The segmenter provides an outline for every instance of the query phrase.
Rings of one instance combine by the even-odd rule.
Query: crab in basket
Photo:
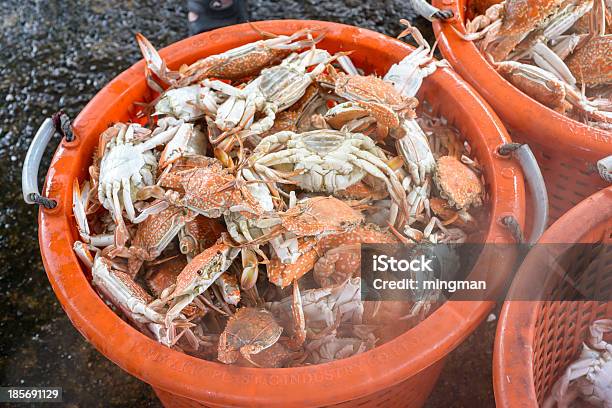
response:
[[[492,5],[482,14],[475,17],[465,25],[467,34],[458,34],[467,40],[476,41],[480,49],[490,61],[494,68],[507,80],[523,92],[543,104],[565,115],[593,126],[609,130],[612,119],[612,103],[608,89],[612,79],[612,37],[605,26],[610,24],[610,5],[604,0],[535,0],[531,1],[505,0],[500,3]]]
[[[604,340],[604,334],[612,332],[612,320],[608,319],[594,321],[589,330],[590,337],[583,347],[578,359],[567,368],[565,372],[554,385],[550,395],[546,400],[543,406],[547,408],[572,406],[578,398],[595,406],[608,408],[612,406],[612,345]]]
[[[396,318],[409,315],[416,321],[427,315],[429,304],[411,304],[404,308],[381,306],[378,301],[361,301],[361,246],[365,244],[398,244],[462,242],[479,227],[475,214],[486,201],[486,188],[480,166],[460,132],[445,119],[433,114],[416,96],[423,81],[444,64],[433,59],[433,51],[417,29],[404,20],[405,29],[401,36],[413,35],[419,48],[392,66],[383,77],[365,73],[352,63],[350,49],[336,54],[318,46],[325,33],[315,28],[278,36],[262,33],[262,39],[172,70],[143,35],[136,35],[145,60],[144,77],[155,96],[141,103],[140,124],[117,122],[101,133],[87,180],[73,180],[73,213],[79,239],[74,245],[75,254],[92,273],[92,284],[102,298],[137,329],[166,346],[199,358],[248,367],[288,367],[328,362],[365,352],[401,333],[384,327]]]

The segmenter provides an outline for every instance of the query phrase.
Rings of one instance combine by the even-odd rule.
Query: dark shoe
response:
[[[188,0],[189,22],[189,32],[191,36],[203,32],[226,26],[242,23],[248,21],[248,13],[246,0]]]

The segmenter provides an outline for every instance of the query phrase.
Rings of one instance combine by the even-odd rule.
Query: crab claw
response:
[[[258,274],[258,260],[255,252],[244,247],[241,251],[243,269],[241,277],[241,287],[245,290],[252,288],[255,284],[257,280]]]
[[[153,81],[153,80],[150,76],[150,72],[154,73],[155,75],[167,85],[172,85],[177,77],[177,74],[167,68],[166,64],[157,51],[146,37],[139,32],[136,35],[136,39],[146,63],[146,68],[145,68],[149,85],[157,91],[159,91],[161,87]]]

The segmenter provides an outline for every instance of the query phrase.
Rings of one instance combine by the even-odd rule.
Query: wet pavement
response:
[[[86,2],[4,0],[0,11],[0,183],[3,192],[0,196],[0,294],[3,300],[0,318],[0,386],[61,386],[64,390],[64,402],[71,406],[160,406],[150,387],[125,373],[90,346],[72,326],[55,298],[43,270],[37,240],[36,208],[23,204],[20,187],[21,167],[28,146],[40,122],[61,107],[73,118],[103,85],[140,58],[133,34],[141,30],[155,45],[162,47],[187,36],[185,2],[99,0]],[[399,18],[409,18],[412,14],[407,0],[282,1],[251,0],[251,19],[302,18],[330,20],[378,30],[391,35],[400,32]],[[452,355],[427,406],[493,406],[490,371],[491,352],[495,323],[484,323],[471,338]],[[41,166],[45,170],[58,140],[54,140]]]

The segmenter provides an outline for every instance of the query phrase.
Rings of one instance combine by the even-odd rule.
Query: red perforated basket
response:
[[[460,38],[454,30],[452,26],[461,32],[465,32],[464,24],[470,0],[432,0],[436,7],[453,10],[455,17],[449,22],[434,22],[434,29],[439,41],[440,51],[458,73],[478,91],[491,105],[507,127],[514,141],[528,143],[537,159],[543,174],[549,195],[551,223],[568,210],[593,193],[609,185],[600,178],[596,169],[597,161],[612,154],[612,133],[582,124],[552,110],[529,97],[516,88],[499,75],[484,58],[475,45]],[[496,1],[487,1],[490,5]]]
[[[574,293],[574,287],[580,287],[586,299],[610,299],[612,295],[612,271],[609,266],[612,256],[612,186],[591,196],[569,211],[554,223],[540,239],[539,244],[553,244],[594,243],[599,245],[580,248],[564,261],[570,266],[566,269],[571,279],[560,279],[556,276],[543,277],[546,269],[537,267],[538,258],[530,254],[521,267],[513,284],[514,290],[540,281],[546,287],[542,299],[548,301],[508,301],[504,304],[498,325],[494,354],[494,387],[497,406],[510,408],[519,407],[539,407],[548,396],[554,383],[580,354],[582,342],[589,336],[588,330],[593,321],[604,318],[612,318],[612,302],[602,301],[561,301]],[[608,268],[593,263],[607,261]]]
[[[78,236],[71,210],[71,188],[74,177],[84,179],[100,133],[113,121],[127,121],[134,102],[150,97],[143,73],[144,65],[141,61],[117,77],[96,95],[73,123],[76,140],[72,142],[63,141],[55,154],[46,179],[44,194],[59,203],[53,210],[42,209],[39,218],[39,241],[48,277],[60,302],[76,328],[102,353],[128,372],[152,385],[166,406],[264,406],[269,407],[338,405],[347,406],[421,406],[437,380],[444,358],[473,331],[492,307],[492,302],[447,302],[417,326],[399,337],[368,352],[349,358],[321,365],[281,369],[261,369],[230,366],[203,360],[169,349],[143,335],[122,320],[95,293],[72,250],[72,244]],[[503,216],[513,216],[522,227],[525,219],[524,186],[521,170],[513,161],[495,154],[498,146],[510,141],[501,123],[489,107],[472,89],[450,70],[440,69],[425,81],[419,99],[429,102],[436,114],[443,115],[466,137],[483,168],[488,192],[489,223],[485,236],[487,242],[507,243],[514,241],[499,221]],[[278,34],[288,34],[307,27],[326,29],[326,37],[320,46],[330,51],[355,50],[351,57],[365,71],[381,74],[413,50],[406,44],[374,32],[344,25],[326,22],[285,20],[256,23],[259,29]],[[239,25],[209,32],[175,43],[160,52],[171,69],[261,38],[249,25]],[[508,276],[515,257],[513,251],[498,254],[494,286]]]

